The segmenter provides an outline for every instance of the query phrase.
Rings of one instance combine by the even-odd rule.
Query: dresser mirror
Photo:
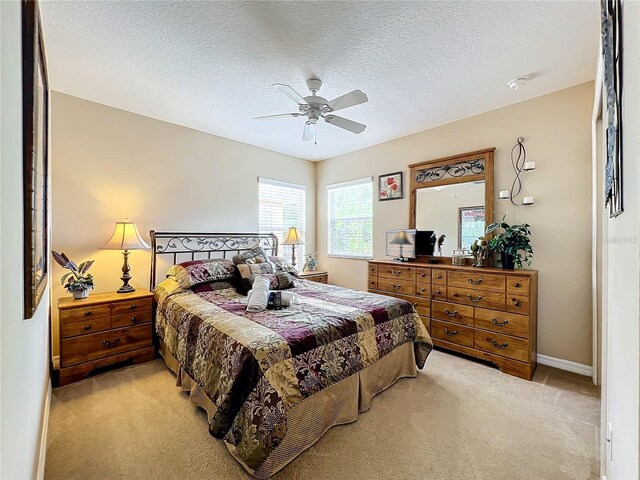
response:
[[[474,240],[483,235],[486,228],[493,220],[493,154],[495,149],[491,148],[436,160],[410,165],[410,227],[418,230],[416,250],[419,257],[441,257],[443,262],[450,263],[454,250],[469,249]]]

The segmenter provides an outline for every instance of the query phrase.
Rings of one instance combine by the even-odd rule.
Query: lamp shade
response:
[[[408,239],[406,231],[399,231],[390,243],[392,244],[401,245],[406,245],[411,244],[411,241]]]
[[[143,240],[138,231],[136,224],[125,219],[123,222],[116,222],[115,229],[110,239],[101,247],[102,249],[121,250],[128,250],[147,249],[151,247]]]
[[[302,236],[296,227],[290,227],[286,235],[285,239],[283,243],[285,245],[300,245],[304,243]]]

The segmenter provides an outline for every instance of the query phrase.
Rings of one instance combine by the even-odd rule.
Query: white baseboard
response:
[[[49,420],[52,391],[51,379],[49,382],[47,393],[45,400],[41,429],[41,434],[38,459],[37,480],[44,480],[44,479],[47,445],[47,439]]]
[[[53,368],[55,370],[59,370],[60,368],[60,356],[58,355],[54,356],[53,356],[52,360]]]
[[[571,372],[590,377],[593,377],[593,367],[588,365],[566,360],[539,354],[537,356],[537,362],[540,364],[549,366]]]

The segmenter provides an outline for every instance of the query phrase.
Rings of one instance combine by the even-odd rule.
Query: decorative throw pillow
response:
[[[285,258],[276,256],[269,256],[270,262],[274,264],[276,272],[286,272],[296,274],[298,273],[297,269],[287,260]]]
[[[274,274],[254,274],[246,278],[242,278],[237,287],[236,290],[239,294],[244,295],[251,289],[256,276],[261,275],[270,281],[269,290],[282,290],[294,287],[294,283],[295,277],[291,274],[287,272],[278,272]]]
[[[174,277],[182,288],[188,289],[195,285],[215,281],[228,280],[233,278],[237,267],[230,261],[226,259],[206,259],[204,260],[197,260],[185,262],[172,266],[167,273],[167,277]]]
[[[247,278],[260,274],[274,274],[276,271],[274,265],[270,262],[264,262],[260,263],[239,264],[236,267],[242,279]]]
[[[244,264],[251,264],[268,262],[269,260],[268,256],[266,252],[262,247],[258,246],[241,254],[233,256],[233,263],[237,265]]]

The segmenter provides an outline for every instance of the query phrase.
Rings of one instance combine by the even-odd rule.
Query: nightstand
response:
[[[60,298],[58,302],[60,350],[60,386],[83,379],[95,369],[128,360],[138,363],[149,361],[155,357],[152,332],[153,293],[142,289],[128,294],[110,293],[94,294],[85,299],[76,300],[70,297]]]
[[[328,284],[328,272],[324,271],[309,271],[307,272],[302,272],[298,273],[299,277],[304,279],[320,283]]]

